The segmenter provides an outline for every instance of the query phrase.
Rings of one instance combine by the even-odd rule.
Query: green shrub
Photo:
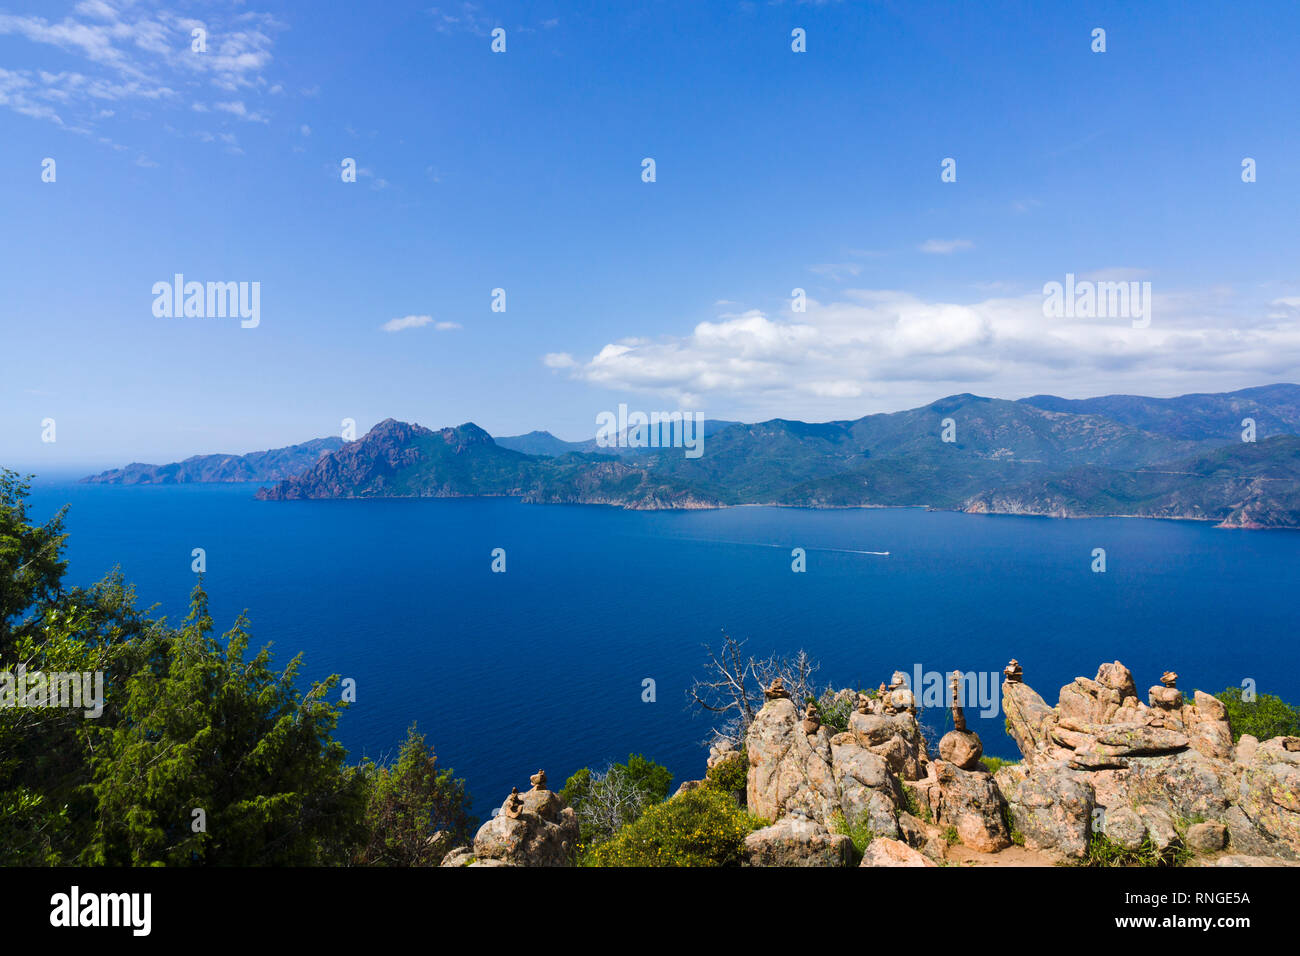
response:
[[[1249,734],[1262,741],[1279,736],[1300,736],[1300,708],[1285,702],[1273,695],[1258,694],[1253,701],[1243,701],[1243,690],[1239,687],[1229,687],[1214,696],[1226,705],[1234,742],[1238,741],[1243,734]]]
[[[730,795],[710,788],[699,788],[650,807],[636,820],[624,827],[608,841],[595,847],[584,856],[582,862],[590,866],[633,867],[698,867],[739,865],[742,858],[744,839],[752,831],[766,825],[766,821],[750,816]]]
[[[871,828],[866,814],[861,815],[853,824],[849,823],[843,813],[837,810],[832,817],[830,828],[831,832],[849,836],[855,851],[855,863],[859,862],[874,838],[874,832]]]
[[[667,768],[638,754],[630,754],[626,764],[613,766],[621,773],[633,784],[651,799],[657,802],[666,799],[670,791],[673,775]]]
[[[576,809],[589,794],[592,784],[593,773],[590,768],[584,767],[572,774],[566,781],[559,794],[564,803]]]
[[[1006,803],[1002,803],[1000,809],[1001,815],[1010,837],[1013,844],[1024,847],[1025,843],[1025,838],[1022,832],[1018,830],[1015,824],[1009,807]]]
[[[1005,766],[1015,766],[1020,762],[991,756],[985,756],[980,759],[984,769],[991,774],[996,773],[999,769]]]
[[[828,687],[817,702],[822,725],[828,728],[831,735],[847,731],[849,727],[849,721],[855,707],[855,696],[847,693],[841,694]]]
[[[730,793],[742,793],[746,792],[749,763],[746,749],[742,748],[740,751],[734,752],[711,767],[706,772],[705,785],[713,789]]]
[[[1088,867],[1172,867],[1185,865],[1191,854],[1178,843],[1162,851],[1157,849],[1148,836],[1136,850],[1127,850],[1098,832],[1091,835],[1086,856],[1074,865]]]
[[[933,822],[933,817],[928,805],[921,805],[918,793],[914,788],[904,783],[902,787],[903,797],[903,810],[929,824]]]

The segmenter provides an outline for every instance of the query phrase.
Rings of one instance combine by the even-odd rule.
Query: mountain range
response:
[[[81,479],[82,483],[113,484],[158,484],[275,481],[293,476],[309,468],[323,455],[337,450],[345,444],[341,438],[329,437],[316,439],[287,447],[239,455],[219,454],[193,456],[182,461],[164,465],[135,463]]]
[[[688,458],[680,447],[600,447],[592,442],[566,442],[544,431],[495,439],[473,422],[437,430],[388,418],[360,439],[323,450],[310,442],[279,453],[312,448],[316,453],[295,474],[251,477],[276,483],[257,492],[265,500],[391,496],[414,497],[514,496],[533,503],[607,504],[633,509],[708,508],[744,504],[814,507],[919,506],[975,512],[1079,517],[1117,515],[1206,520],[1230,527],[1300,528],[1300,385],[1280,384],[1229,392],[1162,399],[1117,395],[1078,400],[1042,395],[1015,401],[956,394],[919,408],[821,424],[778,419],[760,423],[706,421],[702,456]],[[183,477],[202,471],[190,464],[228,456],[207,456],[154,470],[166,480],[241,480]],[[132,466],[88,480],[125,480],[109,477],[152,466]],[[241,473],[290,456],[248,462]],[[229,475],[233,465],[203,471]]]
[[[638,444],[623,442],[614,446],[602,446],[595,438],[580,442],[571,442],[560,439],[546,431],[533,431],[519,436],[495,437],[494,441],[500,446],[532,455],[541,455],[555,457],[571,452],[601,454],[623,457],[641,454],[649,449]],[[625,429],[622,435],[623,439],[632,434],[647,445],[657,432],[657,444],[668,444],[666,438],[671,432],[670,425],[663,424],[653,427],[648,425]],[[707,419],[702,422],[702,433],[705,438],[739,422]]]

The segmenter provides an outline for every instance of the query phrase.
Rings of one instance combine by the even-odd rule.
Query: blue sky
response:
[[[0,324],[0,464],[45,469],[256,450],[338,432],[343,417],[364,429],[387,416],[438,426],[472,420],[498,435],[544,428],[569,439],[591,437],[602,409],[695,409],[715,418],[844,418],[914,406],[960,390],[1011,398],[1044,391],[1073,396],[1123,391],[1165,395],[1300,380],[1300,163],[1298,5],[978,3],[294,3],[0,2]],[[1152,283],[1152,323],[1044,317],[1042,287],[1067,275]],[[261,325],[244,330],[236,319],[154,317],[152,286],[180,271],[190,280],[260,282]],[[190,51],[194,26],[207,29],[207,53]],[[943,158],[957,159],[957,182],[939,181]],[[356,159],[358,182],[340,181],[342,158]],[[1256,159],[1258,181],[1242,183],[1242,158]],[[506,53],[489,50],[494,27],[506,29]],[[807,53],[791,51],[793,28],[807,30]],[[792,288],[806,289],[807,312],[792,312]],[[1091,52],[1093,28],[1106,29],[1106,53]],[[56,420],[57,442],[42,443],[42,419]],[[657,181],[642,182],[642,158],[655,158]],[[41,182],[43,158],[56,160],[56,182]],[[496,287],[506,289],[506,312],[489,309]],[[396,332],[383,327],[407,316],[429,316]]]

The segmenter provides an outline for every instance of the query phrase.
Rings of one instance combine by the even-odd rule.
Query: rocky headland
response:
[[[81,482],[91,484],[123,484],[128,485],[157,484],[220,483],[280,481],[307,470],[324,456],[343,447],[345,442],[340,438],[327,436],[287,447],[239,455],[223,454],[200,455],[165,465],[135,463],[83,478]]]

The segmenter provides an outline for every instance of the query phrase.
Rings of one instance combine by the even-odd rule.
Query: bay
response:
[[[557,789],[572,771],[641,753],[668,766],[678,782],[703,776],[710,719],[687,708],[686,688],[704,670],[704,646],[732,633],[758,656],[806,651],[822,664],[818,678],[835,686],[874,687],[897,670],[999,672],[1011,656],[1021,660],[1027,682],[1053,704],[1060,686],[1116,658],[1132,668],[1141,694],[1172,668],[1186,693],[1255,681],[1259,691],[1300,702],[1296,644],[1300,619],[1300,533],[1221,530],[1203,524],[1132,519],[1057,520],[898,509],[815,510],[747,507],[710,511],[634,512],[592,506],[533,506],[510,499],[392,499],[260,502],[254,485],[109,486],[43,481],[32,489],[33,512],[43,517],[68,502],[69,581],[87,586],[119,563],[141,599],[179,623],[194,583],[191,549],[205,548],[211,610],[220,631],[247,608],[255,647],[271,641],[278,666],[302,650],[307,680],[335,673],[356,680],[357,700],[344,715],[337,734],[354,759],[393,756],[410,722],[417,722],[445,764],[467,779],[480,818],[541,767]],[[967,712],[989,755],[1017,757],[999,715],[980,717]],[[951,724],[933,709],[922,720],[940,734]],[[792,548],[806,549],[807,572],[792,573]],[[494,548],[505,548],[507,573],[491,573]],[[1095,548],[1106,549],[1106,573],[1091,571]],[[655,681],[656,701],[642,701],[646,678]]]

